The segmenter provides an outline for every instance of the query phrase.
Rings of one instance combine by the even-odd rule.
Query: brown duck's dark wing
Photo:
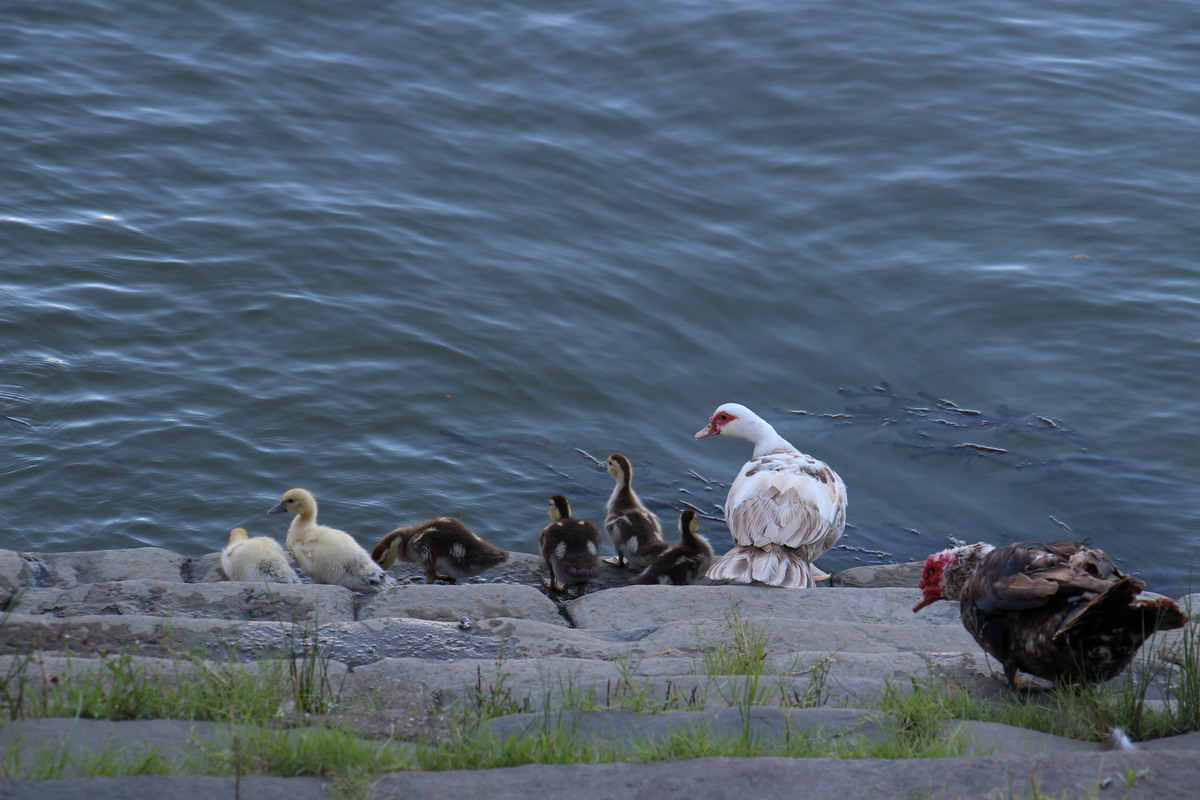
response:
[[[1042,543],[1024,542],[997,549],[988,554],[964,587],[964,596],[969,594],[975,606],[983,613],[1039,608],[1060,595],[1101,595],[1123,576],[1104,552],[1077,542]]]
[[[1175,601],[1165,597],[1139,597],[1144,582],[1125,576],[1113,581],[1106,592],[1093,598],[1068,618],[1055,635],[1055,639],[1081,638],[1112,636],[1113,630],[1124,629],[1135,643],[1131,646],[1136,649],[1144,639],[1161,629],[1170,630],[1183,627],[1189,620]]]
[[[960,597],[963,624],[983,648],[1003,663],[1010,682],[1018,669],[1057,682],[1091,682],[1109,680],[1125,668],[1147,636],[1156,630],[1182,626],[1187,618],[1169,598],[1139,598],[1144,583],[1121,573],[1104,552],[1080,543],[1063,542],[1050,544],[1026,543],[1011,545],[988,554],[964,584]]]

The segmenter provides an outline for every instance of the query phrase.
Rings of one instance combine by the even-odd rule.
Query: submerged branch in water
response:
[[[579,453],[589,459],[598,466],[603,467],[604,463],[600,461],[590,454],[583,450],[578,448],[574,448],[577,453]]]
[[[719,517],[705,512],[698,507],[686,501],[680,501],[685,506],[695,511],[700,518],[725,523],[728,521],[723,517]]]
[[[1005,454],[1009,453],[1006,449],[973,443],[963,443],[955,445],[956,449],[968,448],[990,453]]]

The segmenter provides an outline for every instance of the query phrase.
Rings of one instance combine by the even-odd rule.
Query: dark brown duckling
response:
[[[426,583],[431,585],[439,577],[452,584],[461,579],[472,577],[507,561],[509,553],[479,537],[466,525],[454,517],[440,517],[414,525],[397,528],[382,538],[374,547],[371,555],[373,560],[387,570],[397,559],[423,565]]]
[[[564,591],[571,586],[578,586],[581,593],[585,584],[599,575],[599,558],[600,534],[595,525],[588,521],[572,518],[568,499],[562,495],[554,495],[549,500],[548,514],[552,522],[543,528],[539,536],[539,545],[549,576],[549,589],[556,592]]]
[[[651,563],[630,583],[671,583],[680,587],[697,582],[713,562],[713,547],[700,533],[700,518],[690,508],[679,512],[679,540]]]
[[[621,454],[611,454],[606,461],[606,469],[616,482],[612,493],[606,505],[605,530],[616,553],[615,559],[605,559],[619,567],[629,566],[641,570],[669,548],[663,537],[659,518],[645,506],[632,488],[633,468],[628,458]]]
[[[714,551],[706,538],[698,533],[699,519],[694,509],[683,509],[678,522],[680,536],[679,541],[653,560],[648,567],[631,582],[637,584],[659,584],[688,585],[702,577],[714,558]]]

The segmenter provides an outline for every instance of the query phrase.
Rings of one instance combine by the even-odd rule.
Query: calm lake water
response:
[[[219,549],[234,525],[282,538],[286,519],[264,516],[285,489],[303,485],[321,499],[321,519],[369,546],[394,525],[452,513],[501,546],[533,553],[549,494],[567,493],[579,515],[599,519],[612,479],[583,455],[628,454],[641,495],[670,525],[685,501],[712,513],[751,448],[742,440],[692,440],[717,404],[737,400],[759,411],[800,448],[832,464],[849,487],[851,527],[823,568],[919,558],[954,541],[1090,538],[1162,592],[1187,590],[1200,541],[1200,264],[1200,8],[1193,3],[1045,2],[602,2],[270,3],[223,0],[142,5],[104,2],[8,3],[0,36],[0,424],[0,547],[58,551],[157,545],[192,556]],[[730,542],[722,522],[701,524],[719,550]]]

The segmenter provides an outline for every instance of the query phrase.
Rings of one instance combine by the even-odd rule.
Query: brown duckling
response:
[[[606,469],[616,482],[612,493],[606,505],[605,530],[616,552],[615,560],[610,558],[605,561],[620,567],[628,566],[641,570],[669,548],[663,538],[659,518],[645,506],[632,488],[633,468],[628,458],[621,454],[611,454],[606,461]]]
[[[688,585],[702,577],[714,558],[714,551],[707,539],[698,533],[698,516],[694,509],[684,509],[680,515],[678,523],[680,535],[679,541],[652,561],[650,565],[631,582],[637,584],[653,584],[670,583],[676,585]]]
[[[480,538],[464,522],[452,517],[440,517],[414,525],[399,527],[382,538],[374,547],[371,556],[374,561],[386,570],[398,559],[422,565],[425,571],[425,582],[431,585],[439,577],[454,585],[457,580],[473,577],[508,560],[509,554],[500,548]]]
[[[539,536],[539,545],[549,576],[549,586],[552,591],[565,591],[570,585],[578,586],[581,592],[584,584],[599,574],[599,558],[600,532],[591,522],[571,517],[570,504],[564,495],[554,495],[549,500],[548,514],[552,522],[543,528]]]
[[[317,503],[315,497],[305,489],[297,488],[285,492],[280,503],[271,509],[268,514],[291,513],[296,515],[289,525],[286,541],[287,548],[303,570],[314,583],[339,585],[357,592],[373,592],[389,587],[390,581],[383,569],[373,562],[367,552],[348,534],[340,530],[317,524]]]

